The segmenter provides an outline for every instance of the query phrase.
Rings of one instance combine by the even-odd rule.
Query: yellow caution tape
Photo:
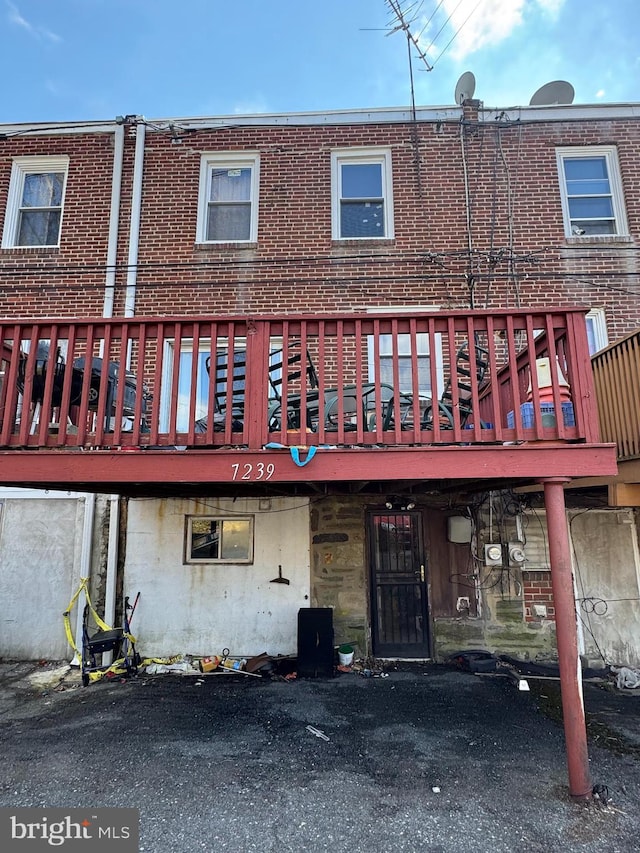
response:
[[[69,604],[67,609],[63,614],[65,630],[68,642],[76,654],[81,658],[81,653],[77,648],[71,627],[70,618],[70,614],[81,592],[85,593],[86,602],[89,608],[95,622],[99,629],[103,631],[110,631],[114,629],[106,624],[96,611],[91,602],[88,587],[88,578],[81,578],[79,587],[74,594]],[[135,644],[135,639],[131,634],[124,633],[123,637],[127,639],[133,644]]]
[[[94,682],[100,680],[105,677],[111,676],[126,675],[129,671],[126,666],[125,657],[114,662],[109,666],[103,669],[91,671],[87,673],[90,682]],[[177,662],[182,659],[181,654],[170,658],[147,658],[140,661],[137,665],[138,668],[142,668],[152,663],[169,665]]]

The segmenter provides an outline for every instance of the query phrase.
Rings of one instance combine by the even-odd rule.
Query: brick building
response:
[[[228,646],[240,654],[295,652],[298,610],[330,607],[336,642],[353,642],[362,655],[440,658],[467,646],[531,656],[555,654],[555,618],[572,623],[571,561],[583,553],[582,573],[597,586],[601,568],[588,555],[623,528],[627,539],[614,545],[631,578],[637,573],[635,514],[607,503],[607,479],[617,475],[616,449],[601,439],[589,356],[640,327],[640,305],[636,297],[640,128],[635,105],[543,106],[491,110],[471,99],[459,107],[156,120],[130,115],[105,123],[0,127],[0,210],[4,211],[0,268],[0,341],[2,360],[0,447],[3,486],[119,496],[102,502],[104,528],[93,518],[87,559],[97,594],[113,610],[117,589],[142,591],[137,631],[143,652],[205,654]],[[578,648],[589,657],[596,635],[609,651],[637,663],[638,651],[618,627],[613,638],[592,625]],[[565,520],[565,498],[570,520],[591,511],[578,543]],[[617,513],[631,523],[611,528]]]

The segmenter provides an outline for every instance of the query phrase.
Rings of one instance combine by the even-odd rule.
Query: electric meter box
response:
[[[471,542],[472,538],[472,526],[470,518],[463,516],[450,516],[448,519],[448,541],[452,543],[461,544],[466,544]]]

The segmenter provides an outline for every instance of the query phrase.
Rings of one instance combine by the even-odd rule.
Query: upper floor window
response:
[[[617,156],[615,147],[596,147],[568,148],[557,149],[557,153],[565,231],[566,236],[618,236],[627,234],[627,228]]]
[[[585,318],[587,329],[587,334],[590,356],[609,345],[608,336],[604,309],[600,308],[590,309]]]
[[[2,241],[2,248],[45,246],[59,246],[60,235],[66,180],[69,161],[68,157],[24,157],[14,159],[12,169]]]
[[[258,154],[244,153],[210,154],[203,155],[201,164],[198,221],[198,242],[206,243],[225,242],[255,242],[257,238],[258,206]]]
[[[332,239],[393,238],[392,180],[391,173],[391,151],[387,149],[374,148],[370,149],[345,149],[332,152]]]

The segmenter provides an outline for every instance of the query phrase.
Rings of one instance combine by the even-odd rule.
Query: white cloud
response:
[[[530,0],[443,0],[439,15],[433,17],[420,37],[421,47],[434,61],[445,49],[452,59],[460,61],[469,55],[483,48],[497,45],[509,37],[523,22],[524,14],[531,11]],[[566,0],[534,0],[535,4],[545,13],[555,18]],[[419,34],[429,18],[423,15],[422,22],[416,20],[413,25],[414,34]]]
[[[40,28],[40,31],[43,36],[53,42],[57,43],[62,41],[62,39],[59,35],[44,28]]]
[[[566,0],[535,0],[542,9],[553,17],[556,18],[559,14]]]
[[[32,34],[35,33],[34,29],[30,23],[22,16],[16,6],[7,0],[6,4],[9,9],[8,18],[10,22],[22,27]]]
[[[605,96],[606,93],[604,89],[599,89],[596,93],[596,98],[601,99]]]
[[[43,27],[35,26],[22,15],[16,5],[8,0],[4,0],[8,9],[8,20],[12,23],[22,28],[33,37],[39,40],[43,38],[53,42],[61,42],[62,38],[55,33]]]

